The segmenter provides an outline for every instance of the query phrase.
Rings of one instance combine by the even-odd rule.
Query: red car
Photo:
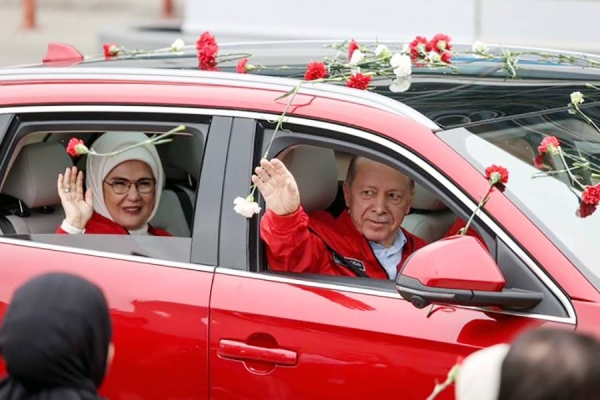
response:
[[[248,195],[252,173],[273,134],[276,121],[289,99],[277,99],[297,83],[291,78],[198,71],[195,53],[189,56],[125,57],[107,61],[65,62],[71,66],[46,66],[0,70],[0,315],[4,313],[16,288],[32,276],[49,271],[69,271],[93,280],[105,290],[114,324],[115,360],[101,393],[112,399],[346,399],[379,398],[425,399],[436,381],[442,381],[455,360],[480,348],[509,340],[527,329],[546,325],[600,333],[600,214],[581,215],[579,193],[564,175],[539,176],[537,145],[549,134],[557,137],[566,153],[579,155],[594,165],[600,156],[600,133],[579,114],[569,113],[569,94],[577,90],[586,93],[581,109],[593,122],[600,123],[599,93],[583,84],[600,80],[596,69],[569,65],[529,62],[515,81],[500,71],[501,61],[474,62],[457,74],[415,69],[409,91],[389,93],[386,82],[373,81],[374,92],[323,84],[305,85],[295,97],[287,121],[275,138],[269,155],[280,155],[298,180],[304,208],[339,213],[344,206],[340,190],[351,155],[364,155],[406,171],[417,183],[417,196],[403,227],[433,243],[411,257],[396,281],[275,272],[269,271],[259,233],[260,215],[247,220],[233,211],[233,199]],[[159,211],[151,224],[170,231],[175,237],[107,235],[58,235],[54,233],[64,216],[56,191],[56,176],[69,165],[85,166],[84,159],[68,157],[64,147],[71,137],[81,138],[89,146],[105,131],[165,132],[182,123],[187,129],[170,143],[159,146],[167,180]],[[505,166],[511,174],[505,192],[496,190],[472,224],[490,252],[468,239],[438,241],[458,219],[467,220],[489,187],[483,171],[490,163]],[[276,50],[266,45],[257,54],[257,62],[273,62]],[[319,44],[305,42],[295,54],[319,56]],[[591,185],[598,182],[594,173],[579,177]],[[281,62],[302,65],[297,56]],[[275,72],[294,76],[293,69]]]

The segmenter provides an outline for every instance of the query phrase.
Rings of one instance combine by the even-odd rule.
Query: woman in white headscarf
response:
[[[59,174],[57,185],[59,194],[65,213],[65,218],[56,233],[83,234],[125,234],[170,236],[169,232],[150,226],[148,222],[156,212],[161,196],[164,179],[164,174],[159,156],[154,145],[150,143],[141,144],[149,138],[141,132],[106,132],[92,145],[92,151],[99,154],[105,154],[115,152],[131,146],[135,147],[111,156],[89,154],[87,159],[86,174],[87,191],[83,190],[84,174],[75,167],[67,168],[64,174]]]

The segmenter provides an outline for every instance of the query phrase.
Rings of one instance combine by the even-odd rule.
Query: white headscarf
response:
[[[466,357],[461,365],[455,387],[455,396],[457,400],[497,400],[499,394],[501,378],[501,371],[504,360],[510,348],[509,344],[498,344],[475,352]]]
[[[152,219],[155,214],[160,201],[164,180],[164,174],[160,158],[154,144],[147,144],[138,146],[134,148],[113,156],[100,156],[88,155],[86,169],[86,186],[93,189],[93,205],[96,212],[112,221],[114,221],[105,204],[103,191],[104,187],[103,182],[108,174],[118,165],[126,161],[135,160],[145,162],[151,169],[156,181],[156,190],[154,207],[148,221]],[[106,132],[99,139],[95,141],[91,149],[98,153],[110,153],[147,140],[148,136],[140,132]]]

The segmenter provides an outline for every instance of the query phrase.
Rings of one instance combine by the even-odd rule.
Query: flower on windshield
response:
[[[555,136],[549,136],[544,138],[538,148],[539,153],[543,155],[547,153],[551,155],[557,155],[560,147],[560,144],[558,140]]]
[[[583,203],[590,205],[598,205],[600,202],[600,184],[597,184],[593,186],[587,185],[584,190],[582,194],[582,199]]]
[[[391,67],[394,68],[393,71],[397,78],[401,78],[409,76],[412,74],[412,64],[411,60],[409,56],[404,54],[397,53],[391,58],[390,63]]]
[[[375,51],[375,55],[377,58],[384,59],[388,59],[392,57],[392,53],[388,47],[389,46],[387,46],[383,44],[379,44],[376,48]]]
[[[217,56],[219,48],[214,36],[207,31],[203,33],[198,40],[196,46],[199,63],[199,69],[209,71],[218,71],[217,62]]]
[[[581,92],[577,91],[570,94],[571,103],[574,105],[579,105],[583,103],[584,101],[584,96]]]
[[[424,58],[427,54],[428,40],[424,37],[418,36],[409,44],[409,48],[412,60],[415,61],[419,60],[420,58]]]
[[[577,216],[581,218],[585,218],[591,215],[596,211],[597,205],[593,205],[584,203],[582,202],[579,208],[576,213]]]
[[[371,76],[369,75],[364,75],[361,73],[354,73],[348,80],[346,86],[352,88],[354,88],[362,90],[366,90],[371,80]]]
[[[308,64],[307,69],[304,76],[305,80],[309,81],[326,78],[327,74],[327,70],[325,64],[321,62],[312,62]]]

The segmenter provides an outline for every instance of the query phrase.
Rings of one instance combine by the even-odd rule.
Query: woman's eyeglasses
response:
[[[132,181],[125,179],[117,178],[119,179],[114,179],[110,182],[104,181],[107,185],[111,186],[114,193],[120,195],[128,193],[130,189],[132,184],[136,187],[138,193],[143,194],[148,194],[154,192],[156,183],[155,179],[145,178],[140,179],[136,181]]]

